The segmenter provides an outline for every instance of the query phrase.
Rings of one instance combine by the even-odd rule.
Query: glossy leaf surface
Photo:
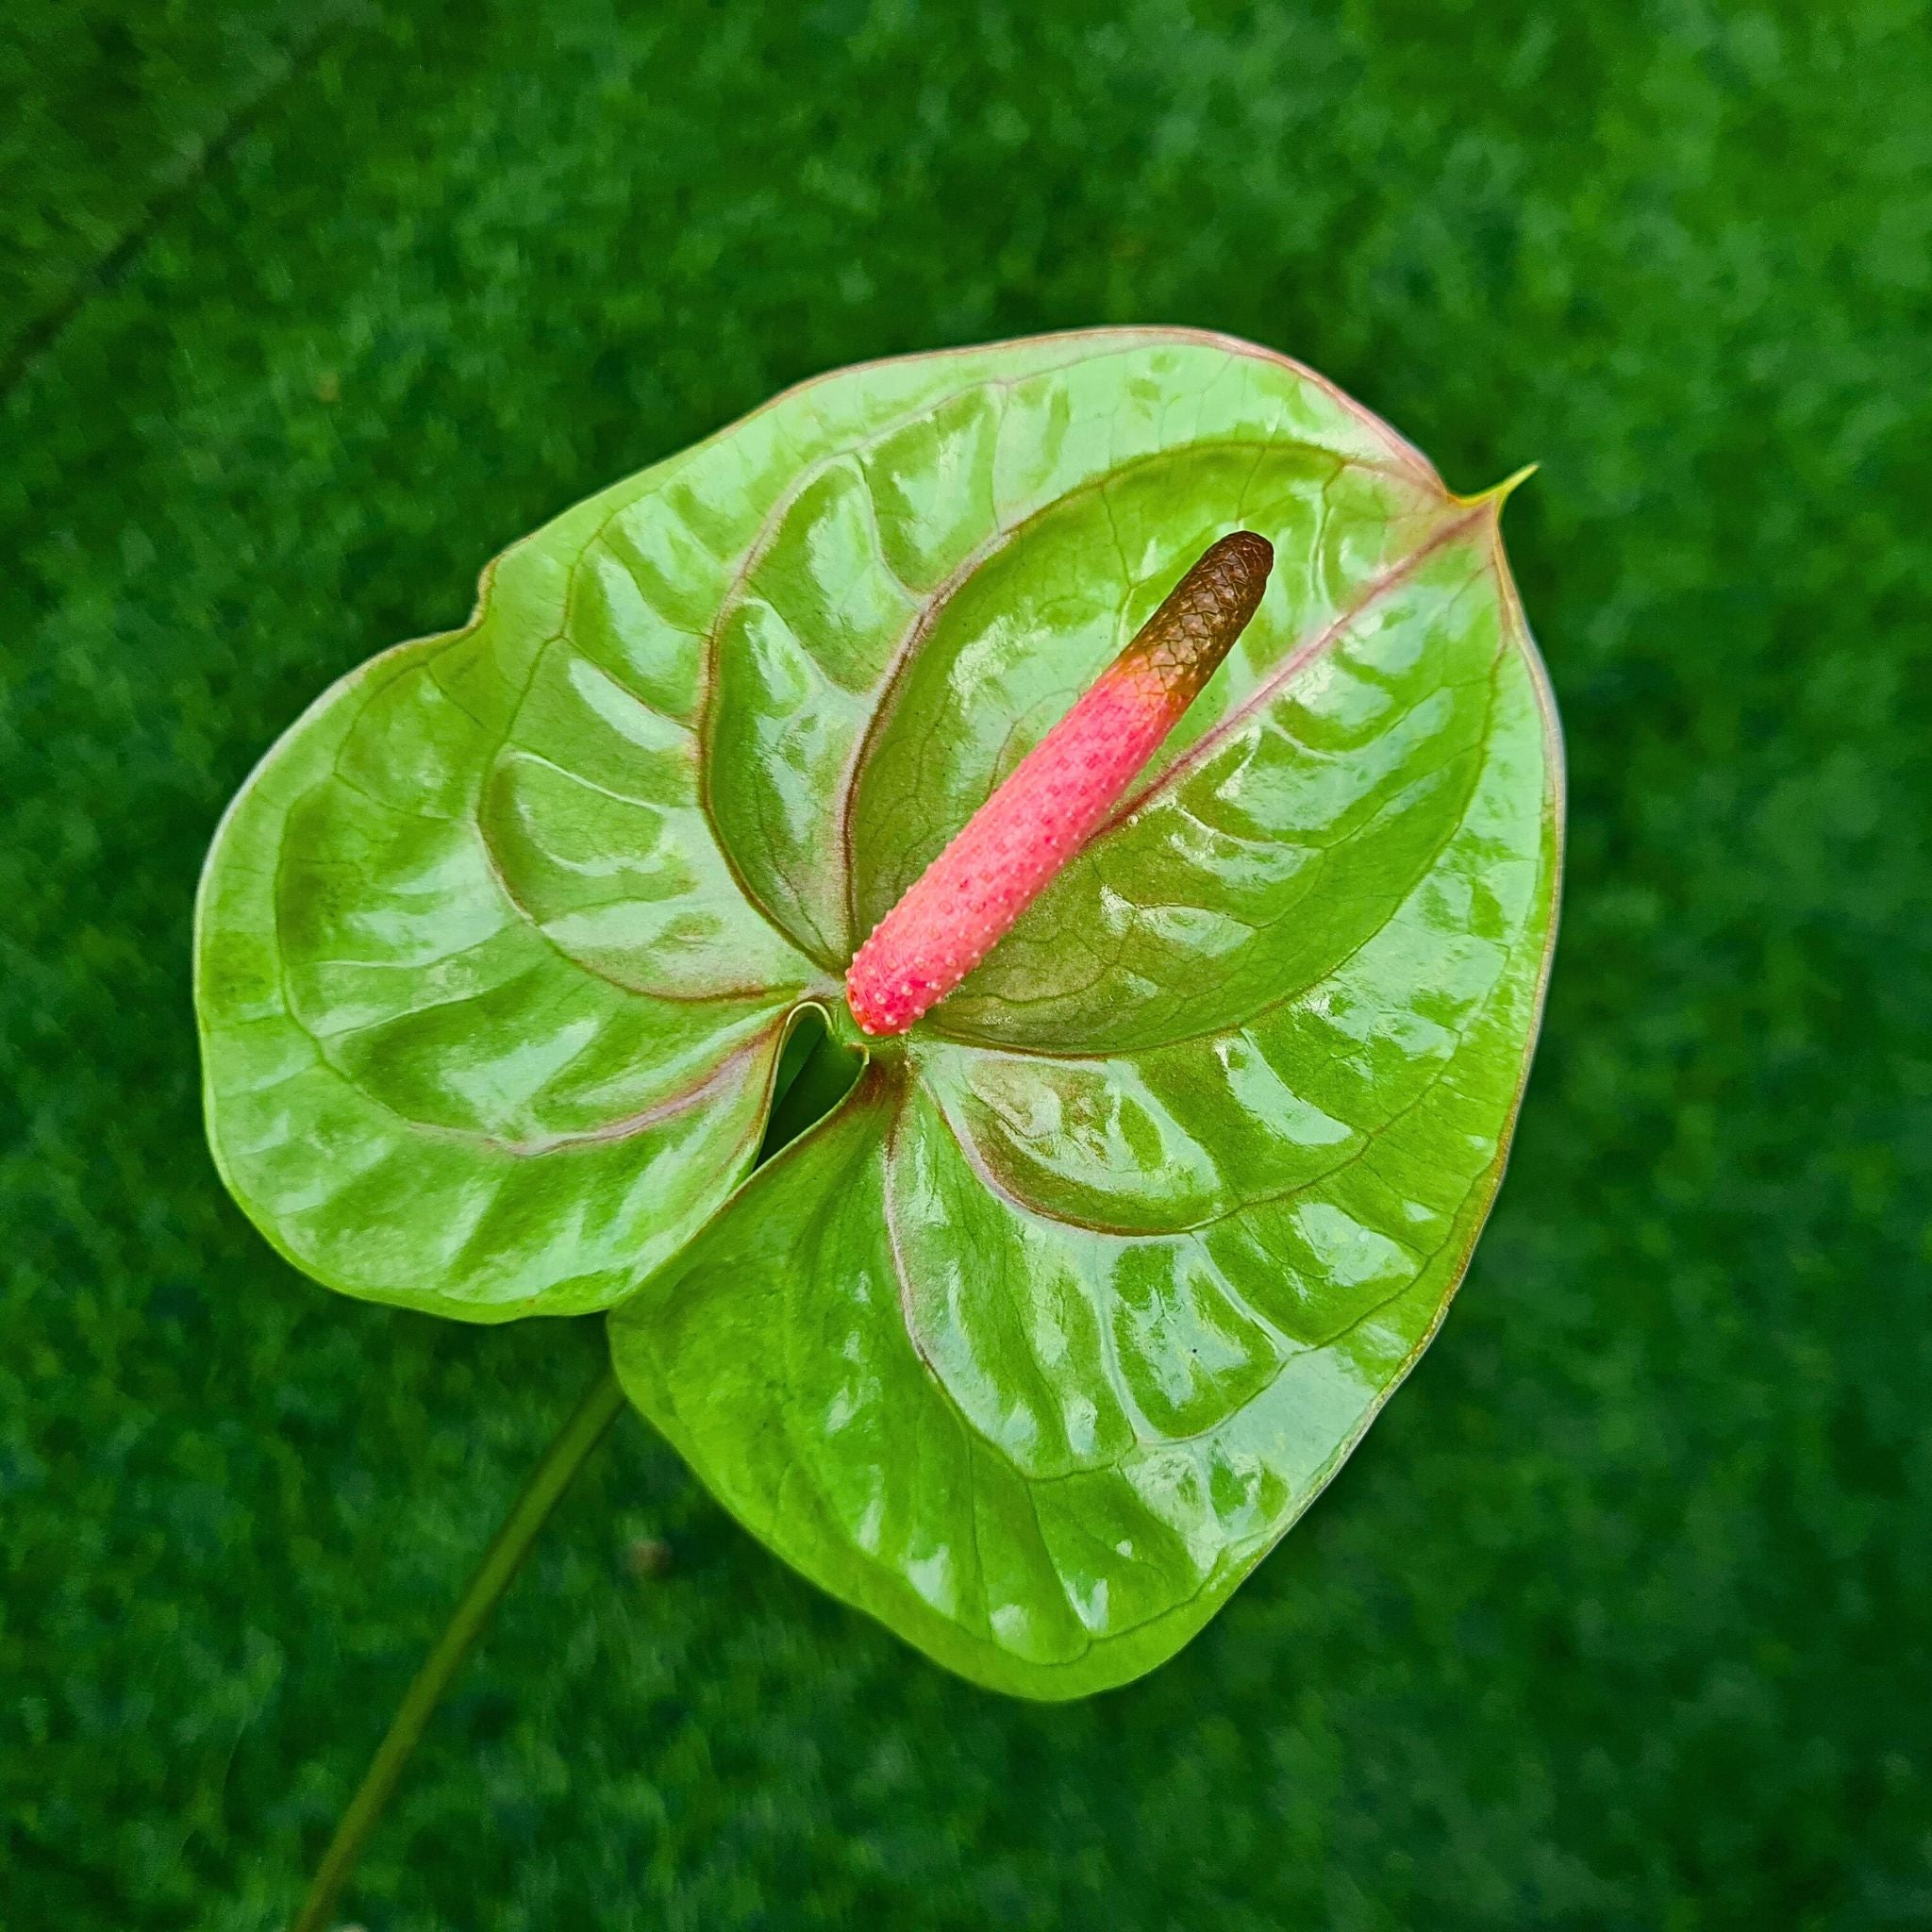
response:
[[[1560,773],[1553,713],[1502,559],[1495,500],[1457,500],[1401,440],[1304,370],[1243,344],[1179,332],[1104,331],[864,367],[806,385],[709,442],[585,505],[501,559],[468,631],[393,651],[336,688],[273,753],[225,823],[203,891],[200,964],[211,1135],[237,1197],[297,1262],[348,1291],[481,1318],[608,1306],[625,1386],[734,1513],[806,1573],[975,1679],[1029,1695],[1073,1695],[1133,1676],[1185,1641],[1331,1475],[1440,1322],[1497,1184],[1540,1010],[1556,904]],[[870,1061],[841,1104],[749,1179],[788,1024],[810,1002],[859,1050],[837,988],[856,942],[1105,664],[1209,541],[1242,525],[1270,539],[1277,563],[1257,619],[1114,820],[950,1000]]]

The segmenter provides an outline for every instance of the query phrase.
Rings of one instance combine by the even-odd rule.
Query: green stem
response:
[[[608,1365],[547,1449],[480,1561],[443,1630],[410,1686],[341,1821],[315,1875],[292,1932],[322,1932],[431,1714],[527,1552],[535,1537],[577,1472],[624,1407],[624,1396],[612,1370]]]

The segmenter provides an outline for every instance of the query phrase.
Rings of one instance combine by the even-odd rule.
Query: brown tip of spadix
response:
[[[1257,604],[1273,567],[1274,548],[1266,539],[1252,531],[1239,530],[1216,541],[1201,558],[1191,574],[1213,572],[1224,575],[1232,584],[1252,592],[1253,601]]]
[[[1213,673],[1255,614],[1264,594],[1274,558],[1273,545],[1253,531],[1241,530],[1220,539],[1202,554],[1123,652],[1115,666],[1123,672],[1139,663],[1149,671],[1185,706]]]

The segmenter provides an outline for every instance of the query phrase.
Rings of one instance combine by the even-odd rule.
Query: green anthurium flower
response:
[[[1502,554],[1499,493],[1458,499],[1396,435],[1306,369],[1241,342],[1184,330],[1103,330],[865,365],[794,389],[727,431],[584,503],[497,560],[466,628],[389,651],[327,691],[251,776],[216,835],[198,909],[197,973],[210,1142],[235,1198],[295,1265],[344,1292],[475,1320],[606,1309],[623,1387],[734,1514],[806,1574],[971,1678],[1028,1696],[1073,1696],[1131,1678],[1184,1643],[1322,1489],[1440,1324],[1499,1181],[1537,1028],[1555,926],[1562,792],[1557,721]],[[900,1038],[867,1039],[845,1009],[841,982],[858,944],[1215,539],[1241,528],[1266,538],[1275,561],[1254,621],[1111,820],[956,991]],[[843,1096],[762,1162],[812,1019]]]

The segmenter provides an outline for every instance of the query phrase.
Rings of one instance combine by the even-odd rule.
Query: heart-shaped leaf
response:
[[[624,1385],[733,1511],[800,1569],[971,1677],[1032,1696],[1074,1695],[1132,1677],[1183,1643],[1319,1491],[1435,1331],[1495,1191],[1536,1029],[1554,926],[1561,774],[1554,715],[1499,545],[1499,496],[1458,500],[1396,436],[1304,369],[1239,342],[1178,331],[1102,331],[866,366],[805,385],[710,441],[587,503],[499,560],[468,629],[391,651],[338,686],[276,746],[224,822],[203,887],[198,960],[211,1140],[237,1198],[297,1264],[347,1291],[484,1319],[608,1307]],[[1270,539],[1277,561],[1257,618],[1111,822],[963,985],[902,1041],[861,1042],[839,992],[854,947],[1215,538],[1243,525]],[[789,1029],[812,1008],[866,1064],[845,1099],[752,1175]]]

